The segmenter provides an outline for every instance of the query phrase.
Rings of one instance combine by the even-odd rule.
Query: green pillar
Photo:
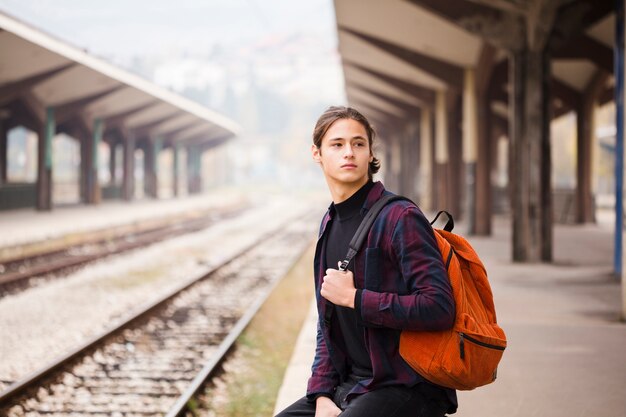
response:
[[[164,140],[161,136],[157,136],[154,141],[153,162],[153,171],[154,171],[153,175],[154,197],[158,199],[159,191],[159,173],[160,169],[158,161],[159,161],[159,154],[163,148],[163,144]]]
[[[172,143],[173,157],[173,167],[172,171],[173,175],[173,194],[176,198],[179,194],[179,188],[178,184],[179,180],[179,157],[180,145],[176,142]]]
[[[135,147],[135,138],[132,133],[123,139],[123,178],[122,187],[124,200],[130,201],[134,198],[135,188],[135,177],[134,173],[135,165],[135,159],[134,155]]]
[[[163,141],[162,137],[158,136],[148,141],[146,149],[145,159],[145,164],[146,170],[145,175],[146,181],[145,188],[148,195],[154,198],[158,198],[158,156],[161,149]]]
[[[189,194],[198,193],[201,189],[201,153],[199,147],[188,147],[187,153],[188,165],[188,190]]]
[[[6,120],[0,119],[0,185],[7,182],[8,165],[7,167],[8,160],[7,156],[8,150],[8,142],[6,124]]]
[[[37,209],[43,211],[48,211],[52,209],[52,141],[56,133],[56,126],[54,108],[49,106],[46,110],[46,119],[43,128],[43,130],[39,136],[38,153],[38,169],[37,192]]]
[[[88,185],[87,195],[89,204],[96,204],[100,202],[101,198],[101,192],[98,179],[99,165],[99,146],[103,136],[104,129],[104,125],[102,120],[98,118],[94,122],[91,151],[91,163],[89,164]]]

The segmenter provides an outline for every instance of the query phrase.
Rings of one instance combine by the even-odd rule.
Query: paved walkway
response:
[[[554,237],[554,264],[515,264],[510,261],[510,226],[507,219],[496,219],[494,236],[486,238],[474,237],[470,239],[486,265],[494,294],[499,322],[507,333],[508,346],[500,366],[496,383],[473,391],[459,393],[459,410],[455,416],[462,417],[574,417],[626,417],[626,324],[620,322],[622,286],[612,276],[613,236],[611,225],[556,226]],[[277,401],[276,410],[281,409],[303,395],[314,352],[315,315],[313,310],[304,326]]]

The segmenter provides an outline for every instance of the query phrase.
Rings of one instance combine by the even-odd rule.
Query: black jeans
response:
[[[345,417],[443,417],[448,407],[448,403],[443,399],[430,397],[425,394],[419,385],[415,387],[395,386],[381,388],[352,398],[350,402],[346,402],[345,396],[356,383],[351,378],[336,388],[333,401],[342,411],[340,416]],[[281,412],[275,417],[315,417],[315,402],[309,402],[305,396]]]

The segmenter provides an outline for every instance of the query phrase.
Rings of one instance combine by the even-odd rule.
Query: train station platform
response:
[[[551,264],[519,264],[510,262],[511,243],[509,219],[497,218],[494,223],[494,234],[489,237],[470,237],[471,242],[485,263],[494,294],[499,322],[507,334],[508,345],[499,368],[498,379],[494,384],[471,391],[458,392],[459,409],[455,416],[510,417],[544,416],[549,417],[598,416],[626,417],[626,398],[624,394],[626,379],[626,324],[620,321],[621,285],[612,275],[613,231],[610,216],[598,216],[609,221],[579,226],[556,225],[554,235],[555,261]],[[276,411],[280,411],[304,394],[315,349],[315,310],[314,305],[303,327],[277,399]],[[457,231],[464,231],[461,223]]]
[[[51,211],[37,211],[31,208],[3,211],[0,216],[0,260],[51,249],[73,243],[80,243],[86,238],[108,237],[160,226],[175,221],[238,207],[245,208],[245,202],[251,203],[258,192],[252,192],[233,187],[222,187],[203,193],[175,198],[159,199],[145,199],[129,201],[105,201],[97,205],[60,206]]]

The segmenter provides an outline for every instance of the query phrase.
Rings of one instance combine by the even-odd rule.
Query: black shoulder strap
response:
[[[409,200],[402,196],[389,194],[382,197],[375,203],[362,220],[349,245],[348,253],[339,266],[339,270],[343,271],[347,270],[348,265],[357,253],[366,238],[373,223],[378,215],[385,205],[392,201],[399,200]],[[325,326],[330,326],[331,319],[334,312],[334,304],[328,301],[327,302],[324,318]]]
[[[447,214],[445,215],[449,218],[445,225],[443,229],[444,230],[448,232],[452,231],[454,227],[454,221],[452,215],[447,211],[443,210],[438,212],[434,219],[432,220],[430,224],[433,225],[437,220],[442,213]]]
[[[339,270],[344,271],[346,270],[349,264],[356,254],[362,245],[373,223],[380,212],[384,207],[384,206],[393,201],[400,200],[404,200],[411,201],[405,197],[397,195],[385,195],[378,200],[367,213],[361,222],[350,243],[347,255],[340,265]]]
[[[371,227],[378,215],[387,204],[393,201],[400,200],[405,200],[414,204],[411,200],[403,196],[390,194],[382,197],[376,202],[368,212],[360,224],[349,245],[348,253],[338,269],[344,272],[362,245]],[[327,302],[324,318],[325,324],[329,327],[334,310],[334,306],[331,302]],[[446,211],[440,211],[431,223],[431,226],[443,212],[448,216],[448,221],[443,229],[450,232],[454,226],[454,222],[452,216]]]
[[[368,212],[360,224],[349,245],[348,253],[340,265],[338,270],[345,271],[352,260],[362,245],[371,227],[378,215],[387,204],[393,201],[402,200],[408,201],[414,204],[411,200],[403,196],[390,194],[382,197],[376,202]],[[431,223],[431,225],[435,223],[441,214],[444,213],[447,215],[448,219],[443,229],[448,232],[452,231],[454,224],[453,218],[449,212],[445,211],[439,211]]]

